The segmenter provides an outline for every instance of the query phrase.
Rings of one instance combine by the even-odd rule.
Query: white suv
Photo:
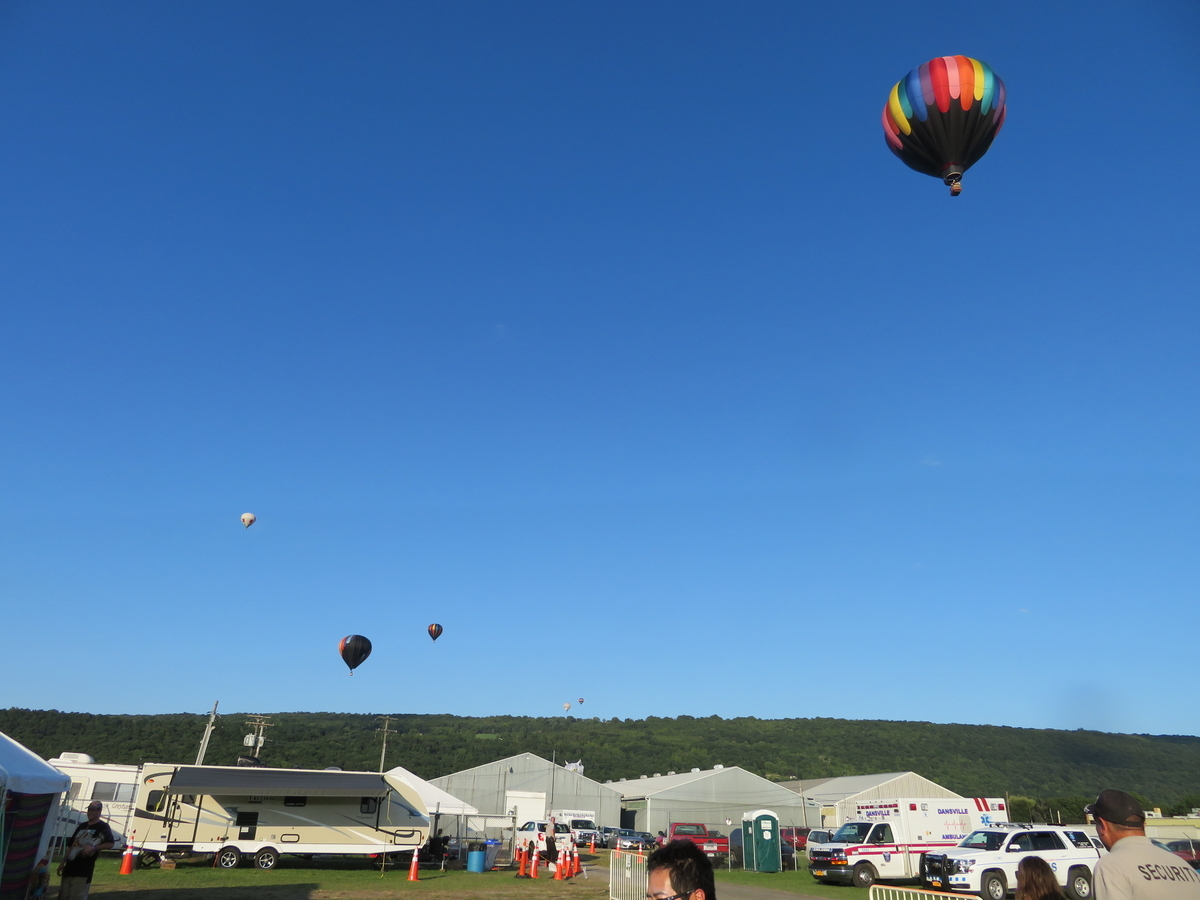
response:
[[[530,821],[522,825],[515,833],[516,846],[525,847],[531,841],[536,842],[538,852],[546,852],[550,826],[547,821]],[[555,850],[563,849],[572,843],[571,829],[565,823],[555,822],[554,831]]]
[[[925,854],[922,866],[922,879],[925,889],[975,893],[985,900],[1004,900],[1009,891],[1015,890],[1017,865],[1025,856],[1038,856],[1047,861],[1055,872],[1057,880],[1072,900],[1092,900],[1092,875],[1097,861],[1104,850],[1096,847],[1087,833],[1079,827],[1009,823],[991,825],[974,831],[953,849]]]

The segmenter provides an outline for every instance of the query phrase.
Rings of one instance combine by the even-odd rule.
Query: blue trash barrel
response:
[[[467,872],[482,873],[485,871],[485,851],[469,851],[467,859]]]

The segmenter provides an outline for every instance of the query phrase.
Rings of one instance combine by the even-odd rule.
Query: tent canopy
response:
[[[422,779],[401,766],[396,766],[386,774],[400,777],[417,792],[425,804],[430,815],[437,813],[444,815],[462,815],[473,816],[479,814],[479,810],[444,790]]]
[[[0,732],[0,783],[9,791],[28,794],[56,794],[70,789],[71,779],[19,743]]]

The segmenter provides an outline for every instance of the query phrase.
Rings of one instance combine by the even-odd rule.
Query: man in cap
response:
[[[1095,900],[1200,900],[1200,874],[1181,858],[1153,844],[1144,832],[1145,815],[1136,799],[1122,791],[1109,789],[1101,792],[1096,801],[1085,808],[1085,812],[1093,816],[1099,838],[1110,852],[1097,863],[1094,878]]]
[[[72,835],[69,848],[58,868],[58,874],[63,876],[59,892],[59,900],[87,900],[96,860],[100,851],[113,848],[115,842],[110,827],[101,818],[103,803],[93,800],[87,810],[87,820],[79,824]]]
[[[645,896],[648,900],[716,900],[714,873],[711,862],[695,843],[687,840],[675,840],[652,852],[647,860],[648,881]]]

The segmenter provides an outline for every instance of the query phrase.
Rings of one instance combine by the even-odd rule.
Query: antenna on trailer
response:
[[[376,729],[377,733],[382,730],[383,738],[383,742],[380,759],[379,770],[382,774],[384,770],[385,758],[387,746],[387,738],[389,733],[388,729],[390,721],[390,715],[386,716],[377,716],[376,719],[383,719],[384,722],[383,729]]]
[[[195,764],[197,766],[203,765],[211,735],[215,727],[215,721],[219,701],[215,701],[201,741]]]

